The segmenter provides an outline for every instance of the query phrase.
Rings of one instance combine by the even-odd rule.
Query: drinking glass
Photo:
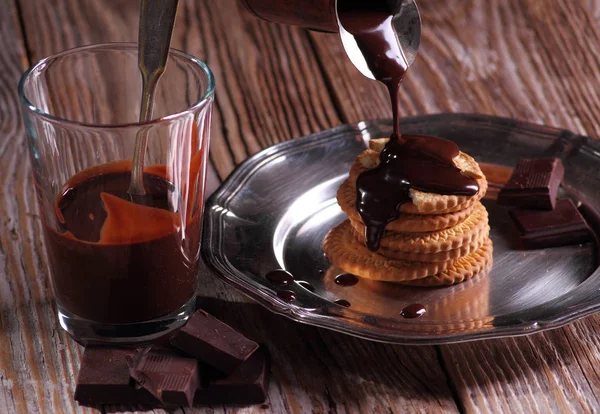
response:
[[[179,51],[171,50],[167,67],[156,90],[153,121],[139,122],[142,86],[138,63],[138,43],[95,44],[70,50],[43,59],[24,74],[18,86],[33,168],[34,179],[60,325],[71,335],[82,342],[134,342],[150,340],[167,333],[183,324],[193,311],[197,285],[204,192],[208,158],[212,106],[214,98],[214,80],[210,69],[196,58]],[[143,177],[145,196],[131,196],[128,191],[136,136],[147,135]]]

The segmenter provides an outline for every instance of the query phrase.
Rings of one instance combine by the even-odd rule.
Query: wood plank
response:
[[[270,385],[268,407],[273,413],[335,412],[344,413],[359,412],[392,413],[415,412],[457,412],[456,407],[432,347],[415,347],[397,346],[375,343],[292,322],[248,301],[237,301],[238,295],[221,282],[213,278],[204,278],[200,292],[209,292],[210,297],[204,300],[203,307],[215,315],[238,329],[249,337],[266,344],[272,353],[273,380]],[[203,410],[188,410],[195,413]]]
[[[567,331],[574,329],[589,337],[593,334],[595,328],[577,323],[571,327],[531,336],[474,343],[443,346],[441,350],[448,371],[462,403],[465,412],[492,412],[501,407],[508,412],[530,412],[543,413],[588,412],[595,411],[600,405],[597,392],[587,378],[591,374],[597,375],[593,369],[584,369],[579,359],[597,358],[598,348],[591,349],[581,346],[580,340]]]
[[[598,108],[598,90],[591,87],[598,82],[598,63],[594,58],[597,54],[597,24],[585,10],[568,0],[477,0],[469,1],[454,0],[445,2],[420,2],[423,24],[423,35],[418,57],[407,76],[401,97],[405,115],[441,112],[474,112],[504,116],[569,128],[578,132],[596,135],[600,132],[600,122],[592,115]],[[321,59],[328,62],[326,66],[327,79],[336,93],[335,99],[345,122],[354,122],[370,118],[391,117],[391,111],[384,88],[365,78],[350,64],[338,42],[331,42],[328,36],[316,33],[310,34]]]
[[[419,3],[423,20],[423,38],[418,58],[408,74],[402,94],[403,109],[406,115],[440,112],[477,112],[510,117],[562,127],[593,136],[600,136],[598,83],[600,64],[598,59],[600,4],[597,0],[586,1],[584,6],[568,0],[454,0],[445,2],[423,1]],[[439,347],[445,369],[458,398],[460,409],[466,412],[586,412],[600,408],[598,397],[600,350],[596,334],[600,321],[599,317],[591,317],[566,328],[526,338],[488,341]],[[345,122],[392,116],[384,88],[362,77],[349,63],[340,45],[317,33],[310,35],[321,60],[329,63],[324,67],[340,114]]]
[[[234,0],[211,2],[184,0],[180,5],[172,46],[185,50],[207,62],[215,74],[217,102],[215,108],[211,160],[222,179],[241,161],[268,145],[340,124],[312,51],[306,31],[267,24],[240,12]],[[40,5],[30,0],[22,1],[23,17],[26,26],[32,59],[37,60],[47,55],[82,44],[137,40],[138,3],[134,1],[116,1],[101,3],[91,0],[77,1],[53,0]],[[303,76],[309,72],[314,76]]]
[[[0,0],[0,29],[0,160],[1,169],[0,184],[3,189],[0,199],[0,304],[0,412],[7,413],[40,412],[50,410],[57,412],[92,412],[74,406],[72,402],[72,377],[76,374],[80,351],[58,328],[53,304],[48,297],[50,286],[45,270],[45,257],[40,254],[42,245],[41,230],[30,169],[16,90],[17,81],[28,63],[19,28],[15,4],[9,0]]]
[[[211,156],[214,168],[222,178],[238,163],[251,154],[271,144],[330,127],[341,123],[313,50],[313,44],[308,34],[302,30],[271,25],[239,12],[235,0],[215,1],[182,0],[173,44],[207,61],[217,77],[217,103],[215,111]],[[206,305],[218,316],[245,330],[249,336],[267,344],[273,353],[273,381],[270,388],[268,407],[272,412],[356,412],[455,411],[456,406],[433,347],[410,348],[377,344],[294,323],[251,304],[237,292],[207,274],[202,279],[200,291],[214,300]],[[41,3],[34,0],[20,0],[32,58],[37,59],[65,48],[85,43],[130,40],[137,39],[137,3],[127,0],[100,3],[94,0],[51,0]],[[262,412],[260,406],[233,412]],[[37,246],[36,257],[46,260],[41,246]],[[233,411],[224,407],[210,407],[217,413]],[[73,388],[73,377],[64,380],[68,387]],[[61,336],[61,345],[72,342]],[[47,404],[48,412],[56,407]],[[45,350],[50,356],[54,350]]]

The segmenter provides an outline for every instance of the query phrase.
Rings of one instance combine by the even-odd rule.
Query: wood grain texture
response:
[[[50,299],[50,286],[45,269],[45,256],[42,252],[41,230],[33,188],[30,169],[16,90],[17,81],[28,64],[22,41],[22,35],[18,28],[14,4],[7,0],[1,0],[0,5],[0,60],[0,161],[2,168],[0,183],[3,189],[0,201],[0,298],[0,411],[4,413],[40,412],[49,407],[54,411],[71,412],[76,411],[72,401],[72,378],[77,372],[79,357],[79,349],[57,326],[54,307]],[[76,410],[82,412],[90,410]]]
[[[307,32],[300,29],[267,24],[240,12],[236,0],[212,1],[181,0],[172,45],[202,59],[211,67],[216,79],[216,103],[213,124],[211,162],[222,180],[234,167],[249,156],[272,144],[327,128],[341,123],[334,109],[324,80],[320,73]],[[29,0],[23,0],[21,4],[31,58],[36,60],[53,53],[82,44],[125,41],[137,41],[138,2],[129,0],[112,0],[104,3],[91,0],[53,0],[42,4]],[[304,73],[314,73],[308,78]]]
[[[439,112],[474,112],[504,116],[564,127],[594,136],[599,135],[600,123],[593,114],[598,112],[600,101],[598,88],[594,88],[600,75],[598,21],[593,17],[598,2],[589,2],[586,9],[580,3],[566,0],[454,0],[441,2],[436,0],[419,2],[423,23],[422,41],[418,57],[408,73],[401,96],[401,101],[405,115]],[[331,42],[328,37],[314,32],[311,36],[321,60],[328,62],[324,67],[328,79],[336,93],[336,102],[344,121],[353,122],[368,118],[391,117],[391,112],[385,88],[364,78],[351,66],[338,42]]]
[[[455,0],[451,1],[423,1],[419,3],[423,21],[423,36],[418,58],[406,77],[401,100],[406,115],[439,112],[476,112],[504,116],[566,128],[592,136],[600,136],[598,116],[600,101],[597,85],[600,74],[599,51],[599,1],[589,1],[584,4],[563,0]],[[461,412],[586,412],[599,410],[597,368],[600,362],[600,347],[595,339],[600,319],[595,316],[561,329],[532,337],[438,347]],[[391,113],[385,89],[364,78],[350,65],[340,45],[317,33],[310,35],[321,61],[328,62],[323,67],[333,90],[338,111],[346,123],[371,118],[391,117]]]
[[[206,308],[255,339],[266,343],[273,352],[273,375],[267,409],[272,412],[432,412],[447,411],[482,412],[586,412],[600,409],[600,345],[597,335],[600,319],[595,316],[558,330],[529,337],[445,346],[414,348],[376,344],[287,321],[255,305],[207,274],[200,285]],[[549,124],[596,136],[600,135],[599,107],[600,45],[600,0],[556,0],[422,0],[420,4],[424,28],[420,55],[408,74],[401,100],[406,115],[446,111],[489,113]],[[362,77],[348,61],[335,35],[312,33],[265,23],[239,13],[234,0],[182,0],[173,44],[207,61],[216,75],[217,89],[211,156],[213,170],[223,179],[244,158],[271,144],[343,123],[392,115],[384,88]],[[13,85],[27,63],[11,1],[0,0],[3,12],[0,16],[0,157],[3,195],[0,199],[0,307],[0,412],[85,412],[71,401],[77,367],[80,349],[60,331],[55,319],[29,170],[19,161],[27,155]],[[53,0],[20,0],[29,55],[34,60],[69,47],[96,42],[137,40],[137,1]],[[186,412],[263,412],[260,407],[241,409],[214,407]],[[123,411],[122,407],[106,407],[107,411]]]
[[[300,29],[270,25],[240,13],[234,0],[216,2],[182,0],[173,41],[175,45],[205,60],[213,69],[218,84],[211,154],[212,164],[220,177],[226,176],[235,165],[259,150],[272,144],[333,126],[341,122],[321,70],[308,33]],[[434,347],[410,348],[377,344],[293,323],[246,302],[242,296],[207,274],[202,279],[200,292],[212,298],[205,307],[259,341],[267,343],[273,354],[273,378],[266,407],[273,412],[356,412],[457,411]],[[63,49],[86,43],[137,40],[137,2],[127,1],[53,0],[42,3],[31,0],[24,0],[20,3],[31,59],[35,60]],[[38,383],[57,387],[55,382],[61,382],[61,389],[67,390],[64,408],[43,399],[34,411],[78,411],[71,398],[78,360],[76,352],[71,363],[73,373]],[[259,406],[241,409],[212,407],[185,412],[263,412]],[[42,260],[46,257],[40,239],[32,248]],[[60,346],[68,345],[78,352],[73,342],[61,335]],[[50,348],[40,354],[48,359],[57,352]],[[23,370],[31,363],[28,357],[22,357],[20,366]],[[47,289],[42,298],[49,304],[53,298]],[[122,407],[104,407],[105,411],[128,411]],[[30,278],[37,280],[36,268],[32,268]],[[54,322],[53,312],[47,312],[48,321]],[[21,312],[25,314],[31,310],[25,306]],[[393,370],[383,369],[390,366],[398,367]],[[47,280],[44,274],[38,280]]]

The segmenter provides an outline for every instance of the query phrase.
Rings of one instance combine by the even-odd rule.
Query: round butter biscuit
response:
[[[440,274],[449,268],[455,269],[451,274],[453,275],[473,262],[484,259],[480,252],[486,252],[490,249],[484,249],[485,245],[477,251],[456,260],[429,263],[397,260],[391,260],[371,251],[356,239],[349,221],[345,221],[331,230],[327,235],[323,243],[324,250],[331,263],[346,272],[368,279],[393,282],[403,282],[410,281]]]
[[[400,213],[399,218],[387,224],[386,229],[391,231],[415,233],[428,232],[441,230],[455,226],[464,221],[473,211],[476,204],[473,204],[460,211],[451,213],[436,215],[426,215],[408,214]],[[337,195],[337,201],[344,213],[354,222],[362,222],[360,215],[356,209],[356,189],[348,178],[339,188]]]
[[[403,204],[400,208],[400,212],[410,214],[445,214],[464,210],[484,197],[488,187],[488,183],[478,164],[473,158],[466,154],[461,152],[454,160],[455,165],[461,170],[463,174],[473,177],[477,182],[479,189],[478,193],[473,196],[442,195],[438,194],[424,192],[412,189],[409,190],[410,202]],[[368,149],[359,155],[356,161],[352,166],[350,171],[349,178],[355,192],[356,190],[356,181],[359,175],[378,166],[379,162],[379,152]]]
[[[377,253],[389,259],[423,262],[436,262],[454,260],[465,256],[481,248],[488,238],[489,236],[489,227],[488,231],[484,231],[480,236],[469,243],[463,245],[459,248],[450,250],[433,253],[424,253],[406,252],[388,249],[381,246]]]
[[[421,233],[399,233],[386,230],[380,242],[380,246],[388,250],[416,253],[423,253],[427,254],[441,252],[458,249],[480,238],[482,234],[489,234],[488,213],[484,206],[478,201],[472,214],[466,219],[458,225],[440,231]],[[355,236],[363,244],[365,244],[365,227],[362,223],[351,221]]]

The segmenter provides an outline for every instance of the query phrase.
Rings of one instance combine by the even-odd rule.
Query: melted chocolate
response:
[[[298,284],[304,288],[310,291],[311,292],[315,292],[315,288],[308,282],[304,281],[298,281]]]
[[[278,269],[270,272],[264,277],[268,280],[275,285],[280,286],[286,286],[290,284],[294,281],[294,276],[288,272],[282,269]]]
[[[362,0],[346,0],[338,3],[338,13],[340,21],[345,29],[354,36],[358,46],[366,60],[368,66],[375,78],[385,84],[389,92],[393,109],[394,123],[394,136],[399,137],[400,133],[399,129],[400,107],[398,99],[401,82],[408,68],[408,64],[399,44],[393,24],[393,14],[386,2],[366,2]]]
[[[373,251],[377,250],[386,225],[398,217],[400,205],[410,201],[409,192],[411,188],[423,191],[446,195],[475,195],[478,190],[477,181],[462,174],[452,161],[459,153],[458,147],[452,142],[438,138],[418,136],[401,138],[399,125],[400,109],[398,98],[401,83],[408,68],[408,64],[399,44],[393,25],[393,14],[386,2],[373,3],[356,0],[347,0],[339,4],[339,18],[345,29],[353,35],[376,79],[385,84],[390,94],[394,119],[394,132],[390,141],[382,152],[380,166],[359,176],[357,183],[357,199],[356,206],[367,228],[366,235],[367,246]]]
[[[112,163],[83,172],[69,180],[56,204],[56,230],[47,223],[44,227],[57,300],[66,309],[81,317],[99,322],[116,323],[128,323],[152,319],[175,311],[193,297],[197,279],[200,226],[199,215],[187,222],[184,231],[181,215],[168,211],[172,184],[160,175],[144,174],[145,187],[148,193],[149,207],[130,203],[127,192],[130,178],[130,168]]]
[[[288,290],[284,290],[277,293],[277,296],[282,299],[288,302],[291,302],[295,300],[296,298],[296,294],[292,291]]]
[[[359,279],[355,275],[347,273],[337,275],[334,280],[337,285],[346,286],[352,286],[356,284],[357,284]]]
[[[341,299],[339,299],[333,302],[336,304],[345,307],[349,307],[352,305],[347,300]]]
[[[426,313],[426,309],[423,305],[416,303],[415,303],[405,307],[400,313],[402,317],[409,319],[411,319],[419,317],[425,314]]]
[[[438,194],[471,196],[478,193],[478,185],[475,179],[462,174],[452,161],[459,153],[458,146],[453,142],[440,138],[421,136],[407,136],[402,139],[391,139],[381,153],[379,167],[363,172],[358,178],[356,207],[366,227],[366,240],[368,248],[374,251],[377,250],[386,225],[399,217],[399,209],[405,203],[410,201],[409,190],[413,189]]]

